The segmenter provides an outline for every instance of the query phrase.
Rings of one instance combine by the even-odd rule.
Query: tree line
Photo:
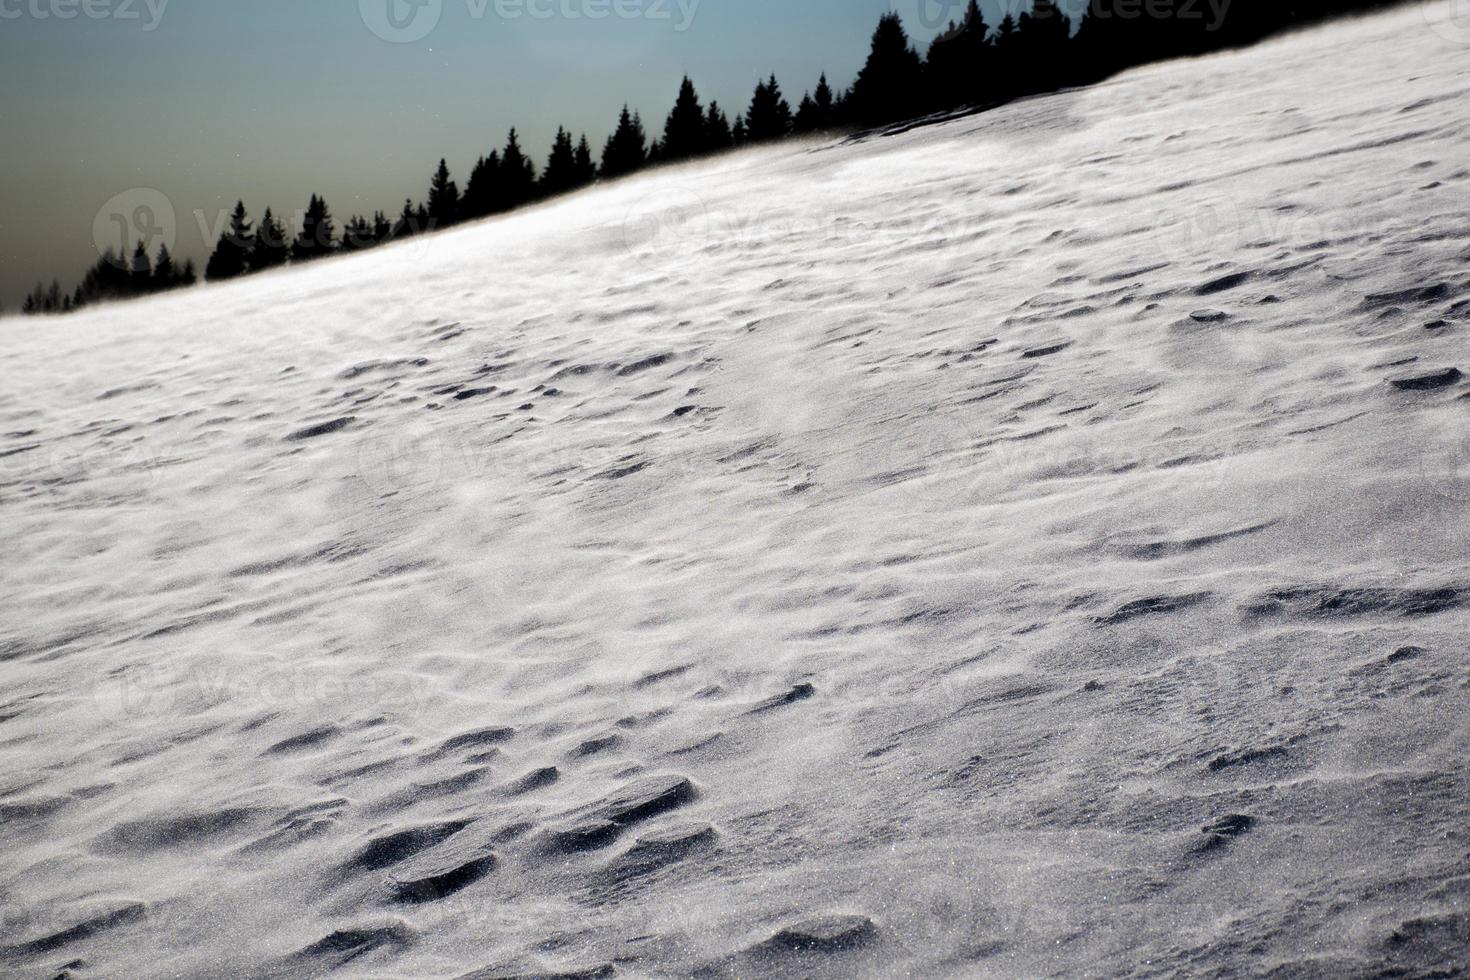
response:
[[[84,306],[110,300],[131,298],[193,285],[199,280],[193,260],[186,260],[182,265],[176,264],[166,244],[161,244],[155,258],[150,259],[145,243],[141,240],[128,258],[109,248],[99,257],[72,292],[64,292],[58,280],[53,280],[49,286],[38,284],[25,298],[22,312],[28,314],[53,314],[68,313]]]
[[[639,113],[624,106],[598,157],[584,133],[577,142],[561,127],[539,172],[512,128],[504,146],[478,158],[462,191],[442,158],[421,201],[406,199],[397,217],[353,215],[339,232],[325,199],[313,194],[293,235],[268,207],[255,225],[242,201],[237,203],[205,267],[204,278],[217,281],[335,254],[351,253],[517,208],[658,165],[685,161],[741,147],[830,131],[855,131],[957,110],[991,108],[1022,97],[1100,81],[1126,68],[1163,59],[1246,45],[1299,24],[1391,4],[1399,0],[1236,0],[1216,14],[1203,2],[1151,5],[1135,0],[1093,0],[1075,25],[1052,0],[1034,0],[1026,9],[989,24],[976,0],[969,0],[966,11],[920,53],[911,41],[898,13],[883,14],[873,34],[865,63],[846,92],[835,92],[824,73],[793,109],[774,74],[758,82],[746,109],[731,119],[716,100],[704,105],[691,79],[685,77],[660,133],[650,136]],[[192,285],[197,279],[192,262],[176,267],[165,246],[151,262],[142,241],[129,259],[106,251],[72,292],[39,284],[25,301],[24,313],[61,313],[98,302]]]

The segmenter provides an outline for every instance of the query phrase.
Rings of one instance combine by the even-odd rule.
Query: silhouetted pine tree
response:
[[[393,226],[382,210],[374,212],[372,232],[373,242],[376,246],[382,244],[390,239],[392,235]]]
[[[542,193],[549,195],[563,193],[579,186],[576,155],[570,136],[563,128],[559,126],[547,164],[540,179]]]
[[[41,312],[47,314],[57,314],[63,312],[63,300],[59,281],[53,279],[49,287],[41,294],[40,305]]]
[[[133,295],[139,295],[149,292],[152,285],[152,265],[145,242],[140,239],[132,254],[129,267],[129,275],[128,294]]]
[[[344,253],[351,253],[365,250],[372,247],[376,244],[373,228],[364,217],[355,215],[344,225],[341,241],[340,250]]]
[[[717,101],[712,101],[705,116],[703,127],[707,152],[716,152],[727,149],[733,145],[733,137],[729,121]]]
[[[758,82],[750,107],[745,116],[746,137],[749,142],[760,142],[783,138],[790,134],[792,126],[792,110],[782,94],[778,83],[773,73],[768,81]]]
[[[521,150],[516,129],[512,128],[509,133],[506,146],[501,156],[500,179],[498,183],[500,194],[497,210],[511,210],[536,199],[537,191],[535,167]]]
[[[805,91],[795,113],[793,125],[794,132],[801,134],[814,132],[817,128],[815,123],[816,105],[810,93]]]
[[[600,173],[605,178],[614,178],[637,171],[647,164],[647,137],[638,114],[631,114],[625,104],[616,129],[607,142],[603,152]]]
[[[195,264],[193,259],[187,259],[176,277],[176,283],[178,287],[190,287],[195,285],[198,280],[198,276]]]
[[[124,297],[130,293],[130,276],[119,256],[109,247],[85,274],[82,282],[76,289],[83,302],[89,303]]]
[[[495,212],[500,196],[499,185],[501,166],[499,151],[493,151],[488,157],[481,156],[473,169],[465,192],[462,208],[467,218],[479,218]]]
[[[705,113],[690,77],[685,76],[682,81],[680,91],[675,104],[666,121],[661,148],[661,159],[670,162],[686,159],[704,154],[708,149]]]
[[[151,291],[161,291],[171,289],[177,285],[178,273],[166,243],[161,243],[152,270],[152,282],[150,287]]]
[[[1033,8],[1018,17],[1013,59],[1009,67],[1014,72],[1013,83],[1021,93],[1032,93],[1051,91],[1069,84],[1077,75],[1077,61],[1070,47],[1071,24],[1051,0],[1034,0]]]
[[[1166,57],[1176,49],[1178,25],[1171,26],[1153,18],[1122,18],[1115,15],[1100,15],[1089,8],[1072,41],[1074,56],[1080,76],[1090,80],[1098,80],[1125,68]],[[1234,35],[1239,31],[1239,18],[1235,15],[1228,24],[1234,29],[1227,34]],[[1227,32],[1222,32],[1213,38],[1218,45],[1226,42]],[[1237,16],[1243,8],[1239,7],[1234,10]]]
[[[581,137],[574,154],[574,166],[575,186],[581,187],[593,183],[598,176],[596,164],[593,159],[591,148],[585,133]]]
[[[252,229],[243,201],[239,201],[231,217],[228,227],[224,230],[206,266],[205,275],[208,280],[223,280],[236,277],[248,271],[250,254],[254,244]]]
[[[794,128],[797,133],[812,133],[826,130],[833,125],[834,96],[824,72],[813,95],[805,93],[794,118]]]
[[[976,0],[970,0],[963,21],[957,25],[951,23],[949,30],[935,38],[930,46],[927,59],[928,87],[931,103],[937,106],[980,105],[997,100],[999,96],[994,79],[994,49],[989,39],[990,29]]]
[[[852,121],[860,125],[876,125],[913,117],[926,110],[923,95],[923,66],[919,56],[912,46],[897,13],[883,15],[872,37],[870,53],[864,66],[857,76],[847,100],[847,109]]]
[[[410,237],[418,232],[414,208],[411,199],[405,199],[404,205],[392,231],[392,239],[400,239]]]
[[[335,248],[334,238],[335,226],[325,199],[312,194],[296,238],[291,247],[291,259],[298,262],[314,260],[331,254]]]
[[[287,262],[290,252],[287,232],[268,206],[255,233],[254,246],[250,255],[249,263],[251,271],[264,270],[281,266]]]
[[[736,146],[740,146],[748,142],[748,133],[744,116],[738,114],[731,128],[732,145]]]
[[[445,160],[441,158],[438,169],[432,179],[427,203],[430,215],[434,220],[437,227],[446,227],[455,223],[458,219],[461,206],[459,189],[451,177]]]

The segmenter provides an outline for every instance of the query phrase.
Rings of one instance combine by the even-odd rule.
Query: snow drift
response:
[[[1470,941],[1467,740],[1470,490],[1464,343],[1470,320],[1469,62],[1429,7],[1328,27],[1238,53],[1135,71],[1106,84],[882,139],[759,150],[597,189],[555,205],[364,255],[49,322],[0,324],[0,511],[3,962],[18,976],[764,976],[1187,974],[1319,976],[1462,968]]]

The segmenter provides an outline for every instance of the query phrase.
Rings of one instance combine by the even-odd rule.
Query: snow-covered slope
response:
[[[1462,970],[1470,935],[1470,722],[1467,385],[1451,376],[1404,391],[1391,383],[1470,365],[1469,58],[1412,9],[872,142],[773,148],[614,185],[540,210],[354,258],[59,320],[0,323],[0,599],[0,890],[3,963],[18,976],[133,977],[567,975],[584,976],[1219,975],[1355,976],[1381,968]]]

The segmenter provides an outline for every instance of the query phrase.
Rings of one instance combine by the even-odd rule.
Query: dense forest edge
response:
[[[1215,7],[1202,2],[1156,3],[1151,0],[1092,0],[1082,15],[1071,19],[1051,0],[1034,0],[1027,10],[988,24],[976,0],[970,0],[966,12],[919,53],[897,13],[884,13],[873,33],[867,60],[848,89],[836,92],[824,73],[793,107],[774,74],[758,82],[747,108],[732,119],[717,101],[704,105],[691,78],[685,77],[660,133],[650,137],[641,115],[625,106],[598,156],[584,133],[577,139],[560,127],[546,161],[539,171],[512,127],[504,145],[477,159],[462,190],[441,158],[423,200],[406,199],[398,214],[353,215],[339,231],[325,198],[314,193],[293,233],[268,206],[256,223],[242,200],[235,206],[203,270],[204,280],[222,281],[278,267],[363,250],[507,212],[654,167],[795,137],[861,132],[937,114],[991,109],[1019,98],[1100,82],[1123,70],[1156,61],[1245,46],[1290,29],[1337,16],[1391,6],[1405,0],[1239,0]],[[24,300],[24,314],[63,314],[106,301],[131,298],[194,285],[201,277],[193,262],[177,263],[164,244],[153,255],[142,239],[131,252],[106,249],[71,291],[57,280],[36,286]]]

